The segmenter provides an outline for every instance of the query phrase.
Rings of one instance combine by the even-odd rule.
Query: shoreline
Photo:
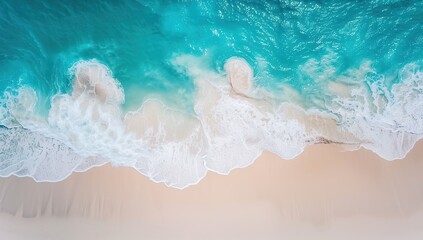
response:
[[[0,180],[13,177],[20,178],[26,178],[30,179],[36,183],[59,183],[65,181],[74,174],[79,174],[91,171],[93,169],[101,168],[107,166],[113,168],[130,169],[135,171],[155,184],[162,184],[167,187],[182,190],[189,188],[198,184],[210,174],[215,174],[223,176],[228,176],[234,171],[247,168],[254,164],[258,160],[268,155],[273,155],[283,161],[291,161],[301,157],[301,156],[309,147],[315,148],[318,146],[329,145],[339,150],[339,152],[352,153],[358,151],[363,151],[370,152],[376,157],[388,162],[395,161],[401,161],[407,158],[408,154],[418,145],[423,145],[423,139],[419,139],[405,155],[403,158],[391,159],[384,159],[376,152],[370,149],[368,149],[358,143],[346,143],[334,141],[323,137],[314,138],[314,143],[305,146],[303,151],[294,157],[293,158],[285,159],[275,153],[268,150],[262,150],[261,152],[252,162],[245,166],[235,167],[229,170],[229,172],[219,172],[209,168],[206,165],[206,174],[195,183],[193,183],[181,188],[174,186],[167,185],[165,181],[155,181],[133,167],[129,166],[113,166],[113,163],[107,160],[103,160],[98,164],[91,165],[87,168],[80,170],[80,166],[78,165],[66,176],[58,180],[37,180],[34,176],[30,175],[20,176],[13,173],[7,176],[0,176]],[[349,146],[355,146],[350,148]]]
[[[253,239],[277,239],[304,234],[303,239],[314,239],[319,236],[329,239],[339,239],[356,230],[362,233],[360,239],[391,239],[405,234],[417,240],[423,233],[418,223],[423,221],[423,172],[423,141],[419,141],[405,159],[393,161],[383,160],[369,150],[362,149],[351,152],[343,152],[334,144],[311,145],[299,156],[291,160],[282,160],[274,154],[266,152],[251,166],[233,171],[228,175],[221,175],[211,172],[199,183],[182,190],[155,183],[133,169],[112,167],[108,165],[93,168],[86,172],[74,173],[64,181],[53,183],[36,183],[32,179],[14,177],[0,178],[0,220],[5,226],[25,226],[21,232],[11,230],[11,239],[27,239],[18,237],[28,234],[35,239],[44,239],[43,230],[35,226],[47,224],[59,227],[61,231],[48,230],[56,240],[58,235],[64,233],[71,239],[92,239],[92,235],[107,239],[118,239],[118,233],[129,233],[123,239],[137,239],[137,229],[150,239],[193,239],[204,238],[203,232],[208,232],[210,239],[232,239],[236,238]],[[74,232],[75,227],[81,226],[82,222],[87,225],[84,231]],[[234,234],[230,229],[231,225],[237,226]],[[106,227],[109,234],[99,233]],[[399,234],[385,234],[397,230]],[[1,233],[8,230],[0,228]]]
[[[4,159],[5,163],[0,171],[1,176],[13,175],[30,176],[40,182],[52,182],[66,178],[74,171],[83,171],[106,162],[116,166],[132,167],[155,182],[164,182],[168,187],[183,188],[196,184],[210,171],[225,175],[237,168],[243,168],[252,164],[265,149],[287,159],[297,156],[313,143],[345,143],[345,148],[356,148],[363,146],[387,160],[403,158],[420,138],[419,113],[415,111],[419,101],[418,96],[396,102],[394,96],[399,96],[411,86],[420,82],[419,74],[408,69],[410,76],[404,80],[404,84],[395,87],[386,99],[376,91],[368,91],[366,83],[361,81],[365,74],[373,71],[368,62],[336,76],[344,80],[327,87],[336,93],[319,112],[319,100],[304,108],[294,102],[277,102],[278,98],[259,86],[254,86],[254,71],[245,59],[231,58],[226,60],[223,71],[207,68],[204,57],[183,54],[173,56],[170,64],[182,74],[192,79],[196,92],[193,102],[195,115],[188,114],[172,108],[160,100],[145,99],[136,111],[121,112],[125,97],[124,89],[107,66],[95,60],[77,62],[72,68],[74,72],[72,92],[54,95],[51,100],[47,119],[38,119],[31,100],[38,98],[32,88],[19,88],[17,96],[11,95],[5,100],[11,106],[4,109],[6,115],[2,125],[12,128],[0,129],[6,143],[13,141],[17,144],[5,144],[0,150],[8,154]],[[292,88],[286,97],[295,96],[295,92]],[[376,82],[370,87],[376,87],[384,82]],[[403,111],[407,112],[399,115],[391,113]],[[346,83],[357,82],[354,86]],[[406,123],[403,127],[398,122]]]

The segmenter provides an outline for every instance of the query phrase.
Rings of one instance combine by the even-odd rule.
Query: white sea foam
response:
[[[225,65],[227,73],[225,77],[212,72],[201,66],[201,59],[190,56],[180,56],[172,62],[177,66],[184,69],[186,74],[193,78],[197,87],[197,93],[195,111],[202,124],[203,129],[208,141],[209,150],[207,154],[206,165],[210,170],[223,174],[227,174],[233,169],[248,166],[266,149],[278,153],[282,156],[289,159],[294,157],[302,151],[306,144],[303,137],[306,133],[304,127],[295,119],[286,119],[281,115],[275,113],[274,106],[261,98],[255,98],[254,94],[259,94],[259,91],[251,91],[252,71],[247,62],[238,58],[230,58]]]
[[[137,170],[146,175],[156,182],[164,182],[170,186],[181,188],[197,182],[205,176],[207,170],[204,164],[204,160],[207,153],[207,146],[205,137],[203,133],[201,125],[197,118],[173,109],[168,108],[161,102],[157,100],[147,100],[137,111],[128,113],[125,117],[125,124],[128,132],[136,134],[137,138],[142,140],[147,144],[149,151],[149,156],[138,160],[135,166]]]
[[[0,176],[7,176],[11,175],[22,176],[29,176],[38,181],[58,181],[67,177],[71,172],[79,167],[79,170],[86,170],[93,166],[97,166],[106,163],[97,157],[84,158],[77,154],[69,147],[60,141],[20,127],[10,128],[2,128],[0,130]],[[84,164],[88,162],[91,164]]]
[[[368,148],[388,160],[402,158],[423,135],[423,75],[417,63],[408,65],[400,72],[400,83],[389,89],[385,86],[384,77],[375,73],[368,60],[358,68],[339,74],[333,68],[334,55],[329,55],[320,61],[312,59],[299,68],[299,73],[316,81],[327,90],[316,102],[316,108],[306,110],[289,102],[276,105],[270,94],[255,86],[253,72],[249,64],[241,58],[230,58],[225,64],[223,74],[208,69],[205,59],[182,54],[171,61],[176,70],[192,78],[196,86],[194,114],[189,114],[169,107],[159,100],[150,99],[144,102],[137,111],[122,113],[121,106],[124,101],[124,90],[106,66],[94,60],[77,62],[69,71],[74,77],[72,93],[54,95],[47,119],[39,116],[34,111],[37,95],[30,87],[25,86],[14,92],[8,90],[0,103],[0,123],[6,127],[0,128],[0,176],[30,176],[40,181],[55,181],[63,179],[73,171],[85,171],[91,167],[109,163],[118,166],[132,167],[156,182],[162,182],[171,187],[182,188],[194,184],[203,178],[208,169],[225,175],[235,168],[248,166],[265,150],[271,151],[286,159],[290,159],[301,153],[307,145],[322,142],[336,142]],[[301,95],[290,89],[284,93],[291,93],[299,103]]]
[[[328,108],[336,112],[340,117],[341,128],[355,135],[360,141],[362,146],[373,151],[387,160],[391,160],[403,158],[414,145],[423,135],[423,74],[418,68],[418,64],[409,64],[402,69],[400,73],[400,83],[393,86],[392,90],[388,90],[384,82],[384,76],[374,73],[366,75],[367,81],[361,86],[351,91],[351,96],[347,98],[340,97],[334,98],[334,104]]]
[[[9,91],[5,92],[3,99],[0,100],[0,124],[6,126],[25,126],[31,122],[34,118],[33,117],[34,108],[37,101],[37,96],[35,92],[31,87],[24,86],[14,91]]]

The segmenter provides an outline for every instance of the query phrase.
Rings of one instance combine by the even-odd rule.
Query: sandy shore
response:
[[[11,177],[0,179],[0,239],[285,239],[423,239],[423,144],[421,140],[404,160],[385,161],[365,149],[347,153],[332,145],[317,145],[309,147],[303,154],[293,160],[285,161],[270,153],[264,153],[252,166],[235,170],[227,176],[210,173],[199,184],[183,190],[173,189],[152,182],[132,169],[103,166],[84,173],[77,173],[60,183],[35,183],[32,179]]]

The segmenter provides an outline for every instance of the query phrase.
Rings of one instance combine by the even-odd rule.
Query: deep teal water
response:
[[[320,59],[329,53],[336,53],[336,59],[332,64],[338,72],[357,66],[365,59],[371,60],[378,71],[384,74],[394,74],[405,64],[422,59],[423,41],[423,5],[420,1],[249,1],[76,1],[3,1],[0,7],[0,90],[25,84],[34,87],[43,97],[43,103],[48,105],[49,97],[59,92],[69,92],[72,79],[67,70],[78,60],[95,58],[109,67],[127,91],[126,100],[138,102],[150,92],[164,94],[182,89],[192,94],[193,86],[191,79],[175,71],[169,63],[172,56],[178,54],[209,55],[211,69],[221,69],[225,60],[233,56],[243,57],[253,66],[258,84],[276,91],[279,81],[288,84],[307,95],[319,90],[313,80],[298,74],[298,67],[311,58]],[[134,86],[143,89],[143,93],[130,91]],[[259,66],[258,58],[268,63],[265,67]],[[190,95],[180,97],[189,102]]]

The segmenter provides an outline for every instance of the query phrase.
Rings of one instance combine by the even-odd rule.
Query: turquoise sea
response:
[[[350,0],[266,1],[158,1],[154,0],[90,1],[55,1],[5,0],[0,3],[0,176],[30,176],[39,181],[60,181],[75,171],[85,171],[92,167],[110,163],[116,166],[132,167],[156,182],[179,188],[197,183],[209,170],[225,174],[236,168],[248,166],[266,149],[286,159],[295,158],[307,145],[319,143],[336,143],[350,150],[362,147],[369,149],[387,160],[402,159],[423,135],[423,2],[415,0],[384,0],[356,1]]]

